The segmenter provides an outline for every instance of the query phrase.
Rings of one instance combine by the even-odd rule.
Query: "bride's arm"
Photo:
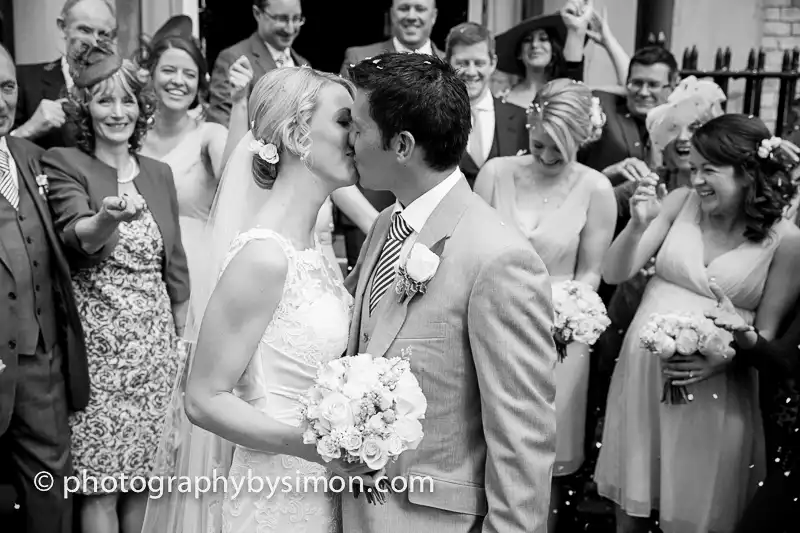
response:
[[[187,416],[192,423],[233,443],[259,451],[296,456],[315,462],[321,461],[314,446],[303,444],[301,428],[281,423],[234,395],[233,390],[251,360],[281,298],[288,266],[287,260],[280,246],[272,240],[250,242],[237,254],[223,274],[209,301],[202,323],[186,389],[185,406]]]

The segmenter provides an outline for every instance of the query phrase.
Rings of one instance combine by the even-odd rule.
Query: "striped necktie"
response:
[[[405,240],[413,231],[411,227],[404,221],[400,212],[393,213],[392,223],[377,266],[375,271],[369,305],[369,313],[371,315],[382,297],[384,295],[394,279],[396,267],[398,263],[400,251]]]
[[[19,191],[17,181],[11,171],[9,156],[8,152],[4,149],[0,148],[0,192],[9,202],[15,209],[18,209],[19,203]]]

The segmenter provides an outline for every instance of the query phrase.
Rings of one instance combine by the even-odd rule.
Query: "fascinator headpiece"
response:
[[[715,83],[708,80],[699,80],[692,75],[683,80],[670,95],[666,103],[651,109],[646,118],[646,125],[653,148],[660,153],[665,149],[668,144],[677,138],[683,128],[697,122],[705,122],[723,114],[722,103],[726,101],[726,96],[720,87]]]
[[[88,88],[112,76],[123,65],[123,59],[118,53],[113,41],[105,40],[94,43],[84,41],[71,58],[73,82],[77,88]]]

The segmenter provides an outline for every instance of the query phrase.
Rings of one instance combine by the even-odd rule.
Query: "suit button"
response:
[[[16,343],[14,340],[10,340],[12,341],[9,341],[8,346],[11,350],[14,350],[16,347]]]
[[[41,311],[42,312],[41,308],[37,308],[36,313],[38,314],[36,315],[41,315]]]
[[[368,343],[369,341],[369,335],[365,333],[363,335],[363,341],[364,343]]]
[[[29,237],[27,237],[26,240],[27,243],[30,244],[32,243],[32,239]]]
[[[34,267],[38,267],[39,265],[38,261],[34,260],[32,263]]]
[[[36,285],[35,287],[35,291],[38,292],[40,291],[40,285]]]
[[[642,144],[641,143],[637,141],[637,142],[634,143],[635,148],[636,147],[638,147]]]
[[[25,219],[25,218],[23,215],[19,215],[19,221],[24,221]]]
[[[8,298],[11,300],[16,300],[16,294],[12,292],[11,292],[9,293],[8,294]]]

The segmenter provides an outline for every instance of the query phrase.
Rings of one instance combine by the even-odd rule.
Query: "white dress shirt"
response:
[[[470,141],[468,145],[470,148],[470,154],[479,166],[485,162],[489,155],[494,138],[495,122],[494,101],[491,91],[486,90],[483,95],[475,102],[471,103],[472,119],[472,131],[470,135]],[[481,152],[478,157],[472,153],[473,141],[473,136],[477,136]]]
[[[61,65],[62,73],[64,77],[67,91],[70,91],[74,85],[74,82],[70,72],[70,68],[65,56],[62,56],[61,61]]]
[[[463,176],[460,169],[456,169],[451,175],[421,196],[404,209],[399,202],[395,203],[394,212],[402,211],[402,218],[412,229],[417,234],[419,234],[430,216],[442,200],[447,194]]]
[[[15,161],[11,153],[6,140],[5,136],[0,137],[0,149],[7,154],[8,158],[8,163],[11,180],[16,184],[18,192],[21,184],[19,180],[18,173]]]
[[[423,46],[416,50],[412,50],[404,45],[395,37],[393,39],[393,46],[397,52],[408,53],[420,53],[430,55],[434,55],[432,45],[429,39]]]
[[[273,60],[278,65],[282,67],[292,67],[296,66],[290,52],[289,48],[280,51],[265,41],[265,44]]]

